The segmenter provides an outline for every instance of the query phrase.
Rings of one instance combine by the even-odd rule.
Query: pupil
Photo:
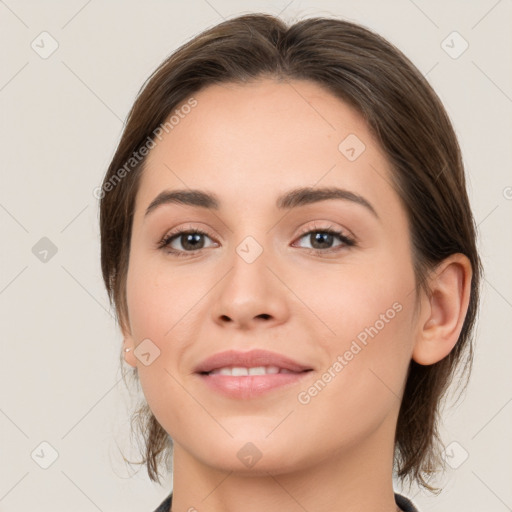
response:
[[[194,239],[196,243],[197,242],[201,241],[199,240],[202,235],[200,234],[195,233],[196,234],[191,234],[185,235],[185,240],[187,241],[183,245],[184,248],[187,248],[188,243],[189,244],[191,249],[194,250],[198,248],[198,244],[194,244]],[[191,245],[190,243],[192,241]]]
[[[314,237],[314,243],[312,243],[312,246],[315,247],[315,243],[320,242],[321,246],[320,248],[323,248],[322,243],[325,245],[330,246],[330,242],[331,244],[332,242],[333,235],[328,233],[317,233],[313,235]]]
[[[326,245],[329,246],[332,244],[333,234],[318,232],[312,235],[313,241],[312,245],[314,248],[316,244],[320,244],[320,248],[324,248]],[[181,245],[186,248],[188,246],[188,248],[194,250],[198,248],[198,244],[200,249],[204,245],[199,243],[202,236],[203,235],[195,233],[196,234],[189,234],[185,235],[185,243]]]

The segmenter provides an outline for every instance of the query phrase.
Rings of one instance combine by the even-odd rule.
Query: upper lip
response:
[[[241,352],[243,351],[230,350],[217,353],[203,360],[194,370],[197,373],[206,373],[220,368],[229,367],[247,367],[245,368],[264,366],[275,366],[281,369],[286,369],[295,372],[301,372],[307,370],[311,370],[312,368],[283,355],[265,350],[254,349],[249,351]]]

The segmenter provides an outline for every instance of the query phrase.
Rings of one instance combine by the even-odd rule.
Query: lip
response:
[[[262,350],[253,350],[245,352],[231,350],[218,353],[206,359],[195,368],[196,375],[212,390],[220,393],[231,398],[248,399],[257,397],[276,389],[296,383],[301,380],[313,370],[312,368],[280,354]],[[233,376],[217,374],[211,375],[206,373],[223,367],[243,367],[248,368],[257,366],[275,366],[279,368],[288,370],[295,373],[284,373],[244,376]]]
[[[276,366],[280,368],[295,372],[300,372],[313,369],[311,367],[300,363],[284,355],[264,350],[255,349],[246,352],[231,350],[220,352],[209,357],[201,362],[194,370],[197,373],[206,373],[224,367],[243,367],[247,368],[261,366]]]

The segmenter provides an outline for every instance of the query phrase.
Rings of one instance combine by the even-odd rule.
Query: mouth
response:
[[[216,371],[230,371],[232,376],[234,370],[236,376],[250,375],[249,370],[254,371],[256,375],[281,373],[283,370],[296,373],[313,369],[309,366],[299,362],[284,355],[264,350],[254,349],[249,351],[242,351],[230,350],[217,353],[205,359],[194,369],[195,373],[210,373]]]
[[[295,385],[309,374],[313,370],[306,370],[298,372],[283,370],[276,373],[249,374],[249,371],[260,370],[258,367],[248,368],[233,367],[235,368],[221,368],[217,374],[215,371],[209,372],[199,373],[200,380],[205,384],[208,390],[218,393],[229,398],[246,400],[256,398],[274,391]],[[244,373],[241,375],[235,375],[239,371]]]
[[[286,374],[296,374],[306,372],[312,370],[295,371],[284,368],[280,368],[277,366],[259,366],[249,367],[237,366],[235,367],[226,367],[218,368],[208,372],[200,372],[201,375],[221,375],[238,377],[267,375]]]
[[[232,398],[246,399],[253,398],[285,386],[295,384],[314,369],[280,354],[259,350],[253,350],[248,352],[229,351],[216,354],[204,361],[196,368],[195,372],[207,386],[211,390]]]

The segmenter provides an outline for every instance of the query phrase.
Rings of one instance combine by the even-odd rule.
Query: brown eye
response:
[[[192,230],[182,230],[176,231],[165,236],[158,245],[159,248],[164,249],[172,253],[180,255],[184,253],[196,251],[210,246],[212,245],[205,246],[205,237],[211,240],[207,233],[196,229]]]
[[[204,244],[204,239],[201,238],[205,235],[197,233],[189,233],[185,234],[181,234],[174,237],[173,238],[177,240],[181,243],[182,248],[186,250],[194,250],[203,248]]]
[[[323,252],[340,247],[351,246],[355,245],[354,240],[346,236],[341,232],[329,229],[318,229],[305,232],[299,239],[306,239],[312,246],[303,248],[309,248],[315,251]],[[336,245],[333,245],[335,242],[337,238],[340,243]]]

